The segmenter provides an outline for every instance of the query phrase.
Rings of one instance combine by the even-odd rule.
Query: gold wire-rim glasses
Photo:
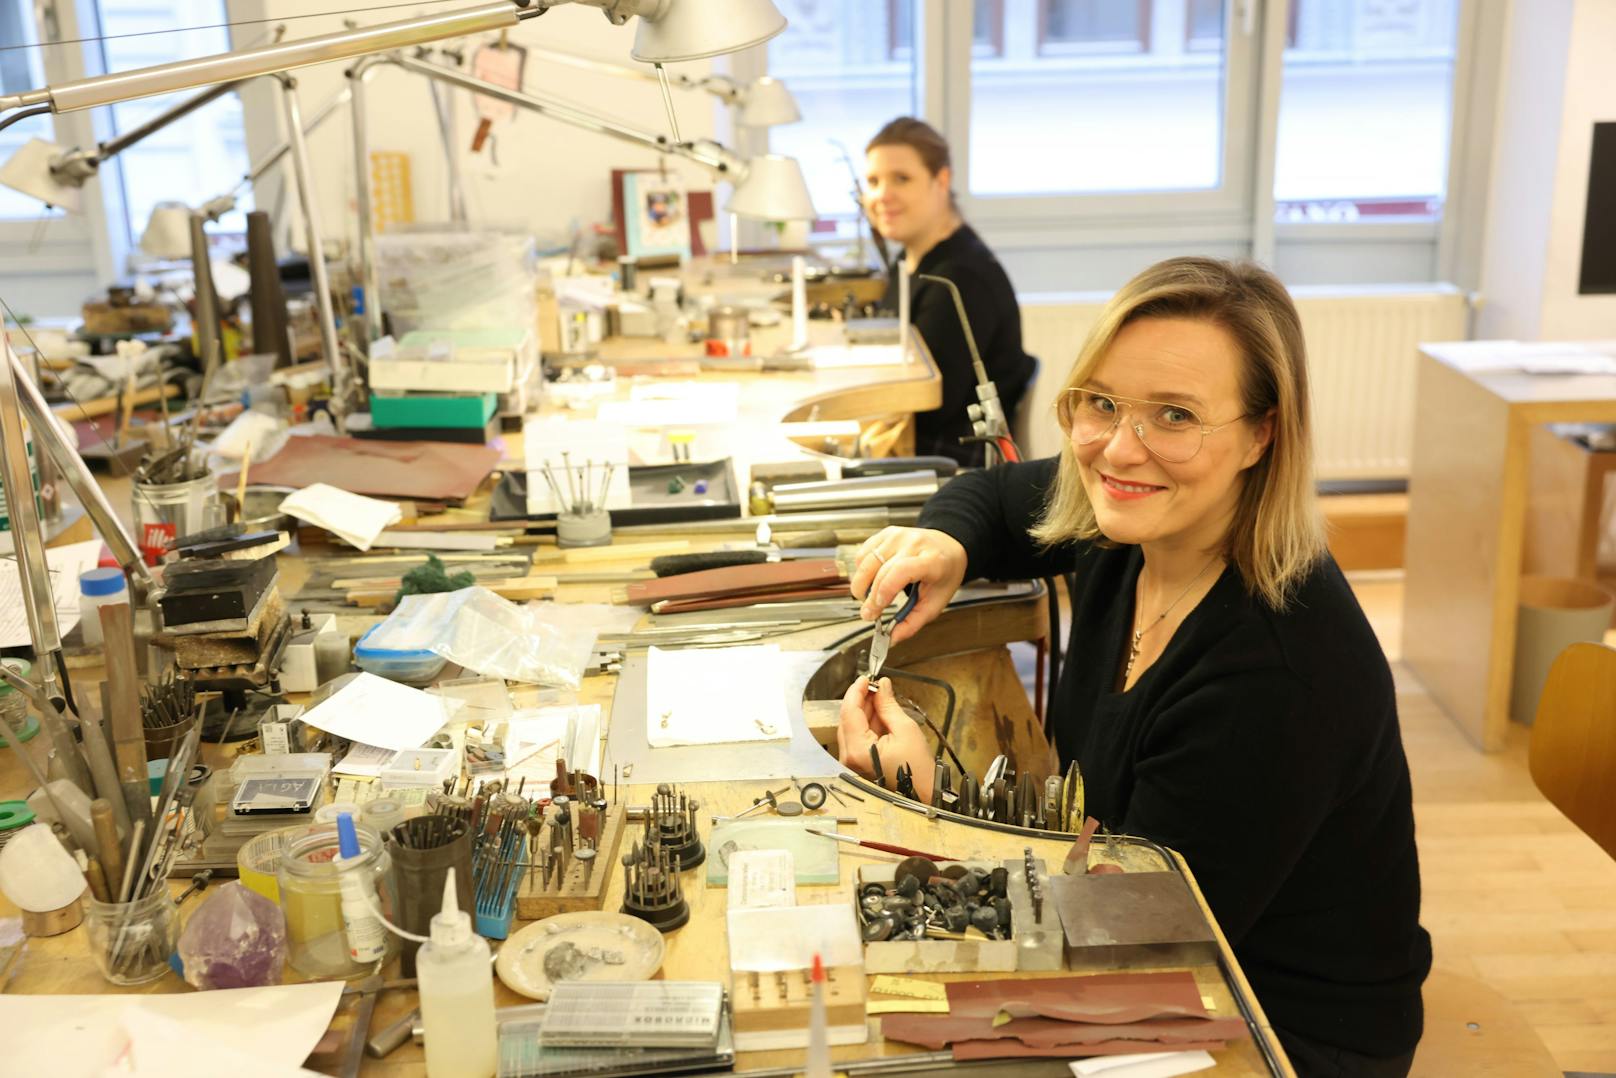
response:
[[[1208,436],[1248,418],[1244,413],[1222,423],[1211,425],[1202,422],[1199,413],[1182,403],[1128,397],[1087,387],[1070,387],[1063,391],[1058,404],[1058,414],[1076,443],[1084,446],[1107,440],[1114,435],[1121,423],[1125,410],[1117,405],[1125,405],[1130,409],[1142,405],[1183,412],[1193,420],[1178,430],[1164,433],[1183,434],[1198,430],[1200,436],[1193,450],[1182,456],[1169,456],[1152,444],[1146,429],[1146,423],[1131,415],[1129,425],[1139,440],[1152,454],[1169,463],[1186,463],[1198,454]],[[1080,394],[1110,402],[1114,408],[1109,425],[1086,438],[1080,438],[1073,432]]]

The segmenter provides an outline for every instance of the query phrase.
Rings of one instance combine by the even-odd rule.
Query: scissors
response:
[[[878,617],[869,653],[868,678],[868,691],[877,692],[876,681],[885,663],[891,644],[892,633],[896,626],[908,617],[915,607],[920,597],[919,585],[910,585],[907,597],[894,617],[889,621]]]

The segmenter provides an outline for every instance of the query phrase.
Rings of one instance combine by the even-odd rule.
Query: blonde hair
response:
[[[1252,263],[1183,256],[1163,261],[1141,272],[1118,291],[1101,312],[1057,398],[1057,420],[1068,437],[1060,455],[1057,480],[1031,536],[1047,547],[1075,540],[1105,540],[1080,477],[1071,441],[1067,390],[1088,383],[1122,327],[1142,318],[1161,317],[1201,320],[1219,326],[1232,336],[1245,362],[1239,381],[1246,421],[1272,417],[1273,436],[1260,461],[1240,474],[1241,490],[1222,554],[1237,569],[1248,591],[1276,610],[1284,609],[1296,587],[1325,552],[1324,530],[1315,499],[1305,345],[1297,312],[1284,286],[1272,273]]]

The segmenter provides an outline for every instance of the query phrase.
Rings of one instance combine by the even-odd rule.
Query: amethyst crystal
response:
[[[287,945],[285,919],[279,906],[234,880],[209,894],[185,925],[177,947],[187,983],[201,989],[227,989],[281,984]]]

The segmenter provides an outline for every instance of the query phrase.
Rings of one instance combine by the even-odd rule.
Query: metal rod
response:
[[[238,80],[213,85],[157,114],[134,128],[100,144],[94,154],[94,160],[98,164],[135,144],[159,130],[218,98],[236,90],[242,83]]]
[[[359,285],[368,340],[377,340],[383,335],[383,322],[374,262],[373,217],[370,183],[370,167],[366,124],[365,81],[381,60],[373,57],[362,60],[346,71],[351,99],[350,117],[355,157],[357,229],[358,237]]]
[[[248,172],[236,189],[254,183],[270,170],[291,151],[290,139],[284,140],[265,154],[256,162],[251,165]],[[339,108],[350,101],[352,91],[345,85],[342,90],[330,98],[318,109],[314,112],[303,129],[306,136],[314,131]]]
[[[452,223],[464,227],[468,220],[467,208],[460,165],[454,111],[453,87],[444,87],[441,94],[436,84],[429,84],[429,91],[432,97],[446,164],[449,219]]]
[[[210,254],[205,229],[205,218],[200,212],[192,212],[189,217],[191,252],[196,301],[195,327],[202,365],[202,384],[204,388],[211,383],[222,361],[218,299],[213,285]]]
[[[470,8],[406,19],[247,50],[235,51],[78,80],[0,97],[0,112],[32,105],[47,105],[57,114],[232,81],[444,39],[515,27],[520,20],[542,14],[548,5],[532,5],[524,11],[508,0],[502,0]]]
[[[682,142],[667,73],[664,64],[658,63],[653,66],[661,90],[661,94],[669,120],[670,130],[676,143]]]
[[[331,367],[333,380],[332,410],[339,432],[349,407],[352,388],[352,376],[338,343],[318,209],[294,78],[282,75],[280,79],[284,111],[301,209],[304,220],[309,261],[324,355]]]

